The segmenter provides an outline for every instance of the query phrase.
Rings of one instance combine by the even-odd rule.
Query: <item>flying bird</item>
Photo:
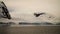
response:
[[[34,13],[35,16],[38,17],[41,15],[44,15],[46,13]]]

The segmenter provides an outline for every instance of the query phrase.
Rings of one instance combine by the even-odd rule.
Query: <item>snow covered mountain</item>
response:
[[[12,16],[12,19],[11,20],[3,18],[0,19],[0,23],[1,21],[4,22],[16,22],[14,23],[25,22],[31,23],[40,22],[40,23],[43,22],[50,22],[56,24],[54,23],[59,23],[60,21],[60,14],[59,16],[60,12],[60,9],[59,11],[60,6],[58,5],[60,5],[60,1],[58,0],[5,0],[7,1],[3,0],[5,3],[9,11],[11,16]],[[36,17],[35,18],[34,13],[45,13],[45,14],[38,17]]]

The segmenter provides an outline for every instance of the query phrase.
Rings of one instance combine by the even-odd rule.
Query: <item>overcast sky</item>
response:
[[[3,0],[5,3],[12,17],[13,18],[17,18],[13,20],[19,21],[23,20],[26,21],[30,22],[28,21],[33,22],[40,22],[41,20],[44,21],[55,22],[56,19],[56,23],[58,21],[60,21],[60,17],[59,19],[60,15],[59,16],[60,12],[60,0]],[[35,12],[43,12],[47,13],[48,16],[48,14],[54,16],[55,18],[54,19],[50,19],[50,20],[45,16],[41,18],[41,17],[36,18],[33,14]]]

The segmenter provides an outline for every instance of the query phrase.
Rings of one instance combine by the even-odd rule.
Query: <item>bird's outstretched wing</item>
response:
[[[46,13],[37,13],[39,14],[35,13],[34,14],[36,17],[40,17],[38,16],[42,15]]]

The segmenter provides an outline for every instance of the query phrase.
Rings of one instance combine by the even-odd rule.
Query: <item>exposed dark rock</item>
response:
[[[6,18],[11,19],[11,17],[7,8],[4,2],[0,2],[0,6],[2,10],[3,17]],[[1,4],[2,4],[2,5],[1,6]]]
[[[54,24],[47,22],[43,22],[45,23],[41,23],[41,25],[54,25]]]
[[[13,22],[9,22],[6,24],[16,24]]]
[[[55,24],[58,25],[60,25],[60,23]]]
[[[19,22],[20,26],[22,24],[26,25],[31,23],[23,22]]]
[[[40,23],[41,22],[37,23],[38,22],[34,23],[29,23],[25,22],[21,22],[18,24],[25,25],[55,25],[53,24],[48,22]]]
[[[0,22],[0,24],[6,24],[8,23]]]

